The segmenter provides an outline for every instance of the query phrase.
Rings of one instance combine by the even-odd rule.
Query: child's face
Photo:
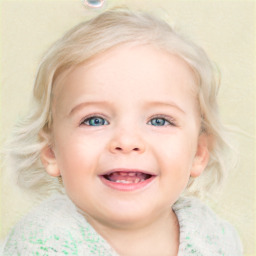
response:
[[[54,91],[53,114],[53,153],[43,149],[42,156],[43,161],[48,163],[47,171],[54,176],[62,175],[63,181],[68,195],[75,203],[80,208],[95,220],[112,225],[122,225],[147,222],[152,221],[161,215],[170,213],[170,207],[177,199],[186,186],[190,176],[198,176],[203,170],[208,160],[207,142],[205,135],[200,135],[200,115],[196,95],[196,87],[193,73],[185,62],[177,57],[148,45],[139,46],[121,45],[102,54],[88,63],[76,68],[64,78]]]

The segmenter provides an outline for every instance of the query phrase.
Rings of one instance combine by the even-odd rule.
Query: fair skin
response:
[[[179,243],[179,226],[176,216],[171,207],[185,188],[191,175],[195,178],[201,174],[208,162],[207,136],[200,133],[200,115],[196,95],[195,77],[188,65],[181,58],[149,45],[135,45],[125,44],[114,48],[75,68],[63,78],[54,91],[53,110],[53,123],[51,137],[52,145],[42,150],[41,159],[48,173],[53,176],[61,175],[68,195],[75,204],[86,213],[86,218],[91,224],[112,246],[121,255],[177,255]]]

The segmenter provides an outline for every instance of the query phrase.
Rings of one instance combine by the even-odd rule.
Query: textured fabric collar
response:
[[[19,255],[23,256],[32,255],[44,256],[59,255],[117,256],[117,254],[104,238],[100,236],[79,212],[71,200],[66,195],[55,195],[45,201],[26,216],[16,225],[5,242],[3,256],[12,256]],[[220,219],[206,206],[197,199],[193,198],[181,198],[173,205],[173,209],[178,218],[180,229],[180,240],[178,256],[242,256],[242,246],[237,234],[233,227],[228,223]]]

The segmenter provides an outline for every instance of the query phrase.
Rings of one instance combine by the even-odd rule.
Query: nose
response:
[[[131,131],[123,131],[125,130],[115,133],[109,144],[109,149],[111,153],[119,153],[128,154],[132,152],[142,153],[145,152],[145,144],[141,136],[137,133],[130,130]]]

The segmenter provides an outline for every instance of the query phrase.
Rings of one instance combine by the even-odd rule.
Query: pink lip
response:
[[[121,191],[133,191],[141,189],[147,187],[156,177],[156,175],[151,173],[147,171],[135,169],[117,168],[119,169],[114,169],[110,170],[99,176],[103,184],[113,189]],[[151,175],[151,177],[141,182],[137,183],[121,183],[113,182],[104,178],[104,175],[107,175],[113,172],[140,172]]]

